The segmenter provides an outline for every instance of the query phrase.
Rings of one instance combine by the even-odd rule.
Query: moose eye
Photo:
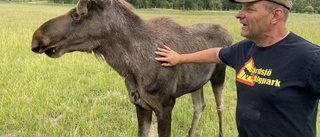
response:
[[[72,14],[72,18],[75,20],[79,20],[80,18],[80,16],[77,12],[73,12]]]

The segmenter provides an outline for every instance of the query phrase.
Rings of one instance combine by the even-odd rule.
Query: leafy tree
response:
[[[293,4],[293,6],[291,10],[293,12],[302,13],[304,8],[308,6],[307,1],[308,0],[296,0]]]
[[[212,10],[222,10],[223,8],[223,3],[222,5],[221,1],[217,0],[213,1],[212,2]]]
[[[221,1],[222,5],[222,10],[239,10],[240,8],[240,4],[238,4],[232,3],[227,0],[223,0]]]
[[[311,6],[306,6],[303,10],[304,13],[310,13],[308,14],[314,13],[314,8]]]
[[[318,7],[316,7],[315,10],[316,13],[320,14],[320,6]]]

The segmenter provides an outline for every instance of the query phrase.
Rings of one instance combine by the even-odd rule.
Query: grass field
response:
[[[67,54],[58,59],[51,59],[44,55],[35,54],[31,52],[31,40],[33,32],[45,21],[68,11],[74,5],[60,5],[32,3],[0,3],[0,50],[1,54],[0,63],[0,136],[17,136],[22,137],[37,136],[41,137],[80,136],[132,137],[137,135],[137,123],[134,106],[130,102],[122,78],[105,63],[96,59],[93,54],[77,53]],[[210,22],[220,24],[232,33],[235,42],[244,39],[239,35],[240,29],[239,21],[234,18],[235,11],[224,12],[216,11],[182,11],[154,9],[136,10],[141,17],[147,19],[156,16],[169,16],[181,24],[186,25],[201,22]],[[288,21],[288,29],[320,46],[320,15],[291,14]],[[236,97],[234,77],[234,71],[228,67],[227,78],[224,93],[224,136],[229,137],[237,136],[235,121],[235,113]],[[172,137],[181,137],[186,135],[192,119],[192,108],[190,96],[186,95],[178,99],[173,113],[172,132]],[[207,105],[199,124],[196,136],[203,137],[218,136],[218,126],[213,94],[210,90],[210,85],[205,85],[205,97]],[[156,136],[156,129],[152,128],[152,136]],[[319,136],[320,129],[316,128]]]

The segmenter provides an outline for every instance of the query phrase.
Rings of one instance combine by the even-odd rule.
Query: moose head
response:
[[[119,24],[119,16],[114,17],[118,10],[122,10],[121,6],[130,7],[127,9],[132,9],[131,5],[126,4],[121,1],[113,0],[80,0],[75,8],[62,15],[52,19],[46,22],[38,28],[35,32],[33,36],[32,43],[32,51],[39,54],[44,53],[50,57],[57,58],[61,56],[66,53],[76,51],[89,52],[93,51],[98,48],[102,44],[102,40],[112,36],[112,29]]]

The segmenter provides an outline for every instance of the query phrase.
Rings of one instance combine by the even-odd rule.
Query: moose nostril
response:
[[[31,44],[32,46],[31,45],[31,50],[36,53],[40,53],[39,52],[41,48],[40,49],[40,45],[38,41],[39,40],[33,39]]]
[[[33,39],[32,42],[31,46],[32,44],[31,50],[36,53],[40,53],[42,45],[40,41],[36,39]]]
[[[32,47],[32,51],[36,53],[39,53],[41,48],[40,47],[39,45],[33,45]]]

